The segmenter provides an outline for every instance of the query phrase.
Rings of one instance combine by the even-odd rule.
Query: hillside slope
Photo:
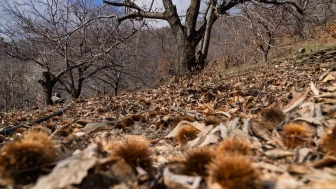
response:
[[[334,167],[336,163],[336,139],[335,135],[336,117],[336,48],[332,48],[294,59],[283,60],[270,65],[223,75],[216,72],[210,72],[176,83],[172,83],[155,89],[126,93],[116,97],[108,96],[77,100],[65,106],[44,107],[40,109],[13,112],[0,114],[2,127],[22,124],[21,128],[1,138],[2,153],[0,159],[1,182],[5,186],[21,186],[39,188],[231,188],[336,188],[336,179]],[[43,117],[68,107],[62,115],[54,117],[38,125],[33,125],[30,121]]]

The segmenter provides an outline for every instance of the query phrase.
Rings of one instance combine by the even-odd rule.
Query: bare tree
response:
[[[249,30],[252,37],[252,43],[262,55],[262,59],[264,63],[268,63],[268,55],[272,47],[275,47],[276,40],[276,36],[279,32],[280,27],[282,24],[286,10],[286,8],[282,7],[264,7],[260,6],[254,6],[249,8],[245,8],[242,15],[247,21],[247,27]]]
[[[126,1],[122,2],[116,1],[111,2],[109,1],[103,1],[106,3],[115,6],[125,7],[128,9],[132,9],[133,11],[119,18],[118,21],[121,22],[128,19],[143,18],[167,20],[177,43],[179,56],[178,55],[177,71],[179,76],[189,72],[203,69],[204,67],[208,52],[211,34],[211,28],[218,18],[222,15],[228,14],[228,11],[235,7],[243,4],[260,3],[275,5],[288,5],[298,12],[303,13],[300,7],[296,4],[289,1],[267,0],[243,0],[245,1],[237,0],[220,0],[222,1],[212,0],[208,1],[202,21],[199,20],[201,12],[201,0],[191,0],[191,2],[185,16],[185,22],[183,25],[177,11],[176,7],[171,0],[162,0],[164,11],[159,12],[152,9],[152,6],[146,9],[141,7],[134,1]],[[200,23],[200,27],[196,26]],[[152,1],[152,5],[154,1]]]

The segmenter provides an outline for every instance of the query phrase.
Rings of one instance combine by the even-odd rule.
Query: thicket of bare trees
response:
[[[96,6],[93,0],[82,1],[62,0],[49,1],[37,0],[29,0],[21,3],[5,1],[1,3],[1,8],[3,15],[10,19],[12,22],[3,23],[0,31],[5,39],[3,42],[5,52],[18,60],[33,63],[40,71],[43,78],[38,81],[43,89],[45,102],[47,104],[51,104],[52,91],[57,83],[61,84],[63,89],[74,98],[79,98],[85,81],[102,70],[121,67],[113,59],[109,58],[110,54],[116,47],[133,34],[136,30],[129,30],[117,27],[114,20],[115,14],[114,10]]]
[[[315,26],[326,25],[335,19],[335,8],[336,2],[322,0],[314,1],[303,0],[301,1],[295,1],[304,10],[302,15],[296,11],[292,11],[291,7],[285,6],[278,6],[266,4],[251,4],[242,6],[238,14],[232,14],[221,18],[214,24],[213,33],[213,39],[210,45],[210,56],[226,65],[222,67],[227,67],[231,65],[238,65],[246,63],[264,62],[268,62],[269,54],[273,49],[276,53],[278,48],[284,45],[284,41],[295,41],[307,39],[316,35]]]

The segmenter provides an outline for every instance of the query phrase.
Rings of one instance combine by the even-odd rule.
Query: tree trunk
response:
[[[263,63],[267,63],[268,61],[268,51],[264,52],[263,53]]]
[[[196,67],[196,60],[195,55],[196,49],[196,45],[186,42],[182,44],[179,44],[178,46],[179,56],[177,66],[177,72],[178,76],[181,76],[187,74],[191,74],[195,71]]]
[[[206,20],[206,27],[204,36],[202,39],[201,47],[201,51],[197,61],[200,70],[203,70],[205,66],[205,60],[207,59],[208,51],[210,43],[211,33],[212,26],[215,21],[217,18],[215,14],[216,1],[212,0],[211,2],[211,6],[209,6],[209,10],[207,11]]]
[[[56,82],[53,80],[51,78],[50,72],[46,71],[44,72],[42,72],[42,74],[43,80],[41,80],[37,81],[41,84],[43,91],[43,100],[45,105],[51,105],[53,104],[51,99],[52,95],[52,91],[54,86]]]
[[[116,97],[118,94],[119,86],[119,82],[118,79],[115,83],[114,90],[115,93],[114,94]]]

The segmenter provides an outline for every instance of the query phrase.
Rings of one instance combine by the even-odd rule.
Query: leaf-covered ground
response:
[[[80,99],[66,105],[6,113],[0,113],[1,125],[4,129],[19,124],[23,125],[13,133],[1,135],[1,151],[0,160],[1,182],[3,186],[46,189],[51,188],[210,188],[219,189],[250,188],[254,189],[271,188],[336,188],[336,49],[331,48],[308,56],[285,60],[262,67],[222,75],[214,71],[153,89],[123,94],[117,97],[105,96],[88,99]],[[63,114],[37,125],[30,122],[66,108]]]

